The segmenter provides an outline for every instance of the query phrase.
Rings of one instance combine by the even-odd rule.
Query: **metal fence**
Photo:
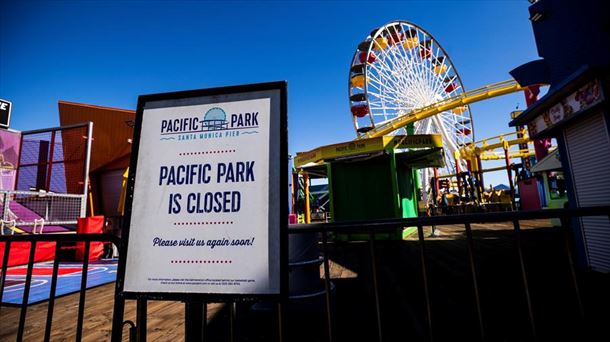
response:
[[[407,227],[416,227],[418,247],[417,260],[406,260],[418,264],[421,293],[415,293],[413,297],[423,298],[424,305],[422,311],[418,313],[426,324],[424,337],[431,341],[435,339],[435,333],[443,328],[436,325],[434,308],[432,304],[434,297],[430,290],[433,283],[429,275],[429,239],[425,237],[424,230],[425,226],[462,225],[466,241],[470,288],[476,313],[474,325],[478,327],[477,340],[495,340],[489,336],[484,323],[488,318],[482,307],[480,280],[480,270],[477,265],[477,253],[471,225],[482,223],[511,222],[516,250],[519,277],[513,290],[523,295],[523,310],[528,326],[527,339],[538,339],[538,328],[534,308],[529,275],[526,269],[528,262],[523,246],[521,222],[527,220],[559,218],[563,225],[557,229],[562,233],[564,258],[555,262],[565,264],[570,273],[564,284],[572,295],[560,300],[573,303],[579,320],[584,321],[586,317],[591,317],[583,304],[583,297],[575,264],[571,238],[570,223],[572,219],[585,216],[610,216],[610,206],[571,209],[556,209],[528,212],[487,213],[453,216],[445,216],[338,223],[325,223],[290,226],[289,234],[319,234],[323,257],[322,263],[325,292],[325,331],[323,340],[334,341],[343,339],[336,331],[337,312],[333,307],[329,251],[330,247],[329,234],[348,233],[368,234],[368,255],[371,267],[369,283],[372,288],[372,296],[360,298],[359,303],[373,301],[374,317],[370,322],[376,331],[373,340],[390,340],[384,334],[382,294],[377,256],[380,242],[375,239],[377,234],[383,234]],[[109,241],[118,246],[121,240],[113,236],[100,234],[70,235],[52,235],[0,236],[0,243],[5,243],[2,272],[0,279],[0,301],[2,294],[11,242],[28,241],[34,246],[41,241],[56,241],[56,251],[60,250],[63,244],[73,242],[86,242],[84,255],[88,255],[91,241]],[[136,324],[123,321],[125,300],[120,293],[115,293],[112,341],[120,341],[124,324],[132,325],[130,340],[146,341],[147,319],[147,301],[141,299],[137,301],[137,313]],[[270,329],[278,328],[266,340],[286,340],[285,314],[287,301],[277,304],[277,325]],[[49,340],[53,314],[54,296],[57,279],[58,256],[55,257],[49,307],[45,329],[45,341]],[[87,278],[83,272],[76,325],[76,340],[81,341]],[[236,322],[236,304],[231,303],[228,331],[222,335],[224,340],[235,341],[239,335]],[[186,341],[195,341],[206,335],[206,310],[198,322],[204,322],[201,334],[193,332],[188,319],[185,326]],[[24,297],[28,298],[35,247],[30,252]],[[22,303],[17,340],[22,341],[27,305]],[[186,303],[186,313],[190,306],[204,305],[206,303]],[[87,268],[89,258],[85,258],[83,269]]]
[[[87,190],[92,134],[92,122],[74,125],[21,132],[20,154],[16,177],[16,190],[31,191],[44,190],[48,192],[75,194],[84,194]]]
[[[610,220],[610,206],[602,206],[574,209],[555,209],[536,211],[485,213],[445,216],[424,217],[407,219],[391,219],[360,222],[305,224],[291,226],[288,233],[293,234],[320,233],[323,252],[323,272],[326,291],[326,309],[327,341],[342,340],[336,336],[333,328],[335,319],[331,305],[331,281],[329,261],[329,233],[364,233],[369,235],[368,243],[371,268],[371,280],[376,320],[377,340],[383,341],[384,337],[379,285],[376,234],[391,232],[404,227],[417,227],[417,237],[419,248],[419,264],[421,268],[422,293],[416,294],[424,297],[425,309],[421,314],[425,318],[427,340],[434,340],[435,331],[442,329],[435,326],[434,313],[432,309],[427,249],[426,244],[431,241],[425,237],[424,230],[425,226],[463,225],[466,240],[469,270],[471,279],[471,290],[474,295],[479,339],[483,341],[488,340],[484,323],[486,318],[482,309],[479,282],[479,271],[477,267],[471,224],[480,223],[512,222],[514,234],[514,243],[517,251],[521,288],[515,291],[522,291],[525,298],[527,317],[530,331],[526,339],[538,339],[537,327],[533,309],[531,292],[523,249],[521,221],[543,219],[561,219],[561,226],[556,228],[561,230],[564,242],[563,246],[565,259],[556,262],[563,262],[569,270],[572,298],[561,300],[574,301],[578,309],[578,316],[581,324],[585,319],[585,313],[574,256],[572,232],[570,228],[572,218],[591,216],[607,216]]]
[[[92,242],[108,242],[113,244],[118,247],[121,241],[116,237],[108,234],[38,234],[36,235],[26,235],[0,236],[0,244],[4,244],[4,252],[2,256],[2,264],[0,278],[0,304],[2,301],[6,280],[7,271],[12,243],[30,243],[28,262],[22,302],[20,306],[20,313],[17,332],[16,341],[23,341],[28,305],[28,300],[32,283],[32,277],[37,244],[45,242],[55,242],[55,247],[51,283],[47,314],[44,333],[44,342],[50,341],[54,310],[61,250],[65,247],[73,249],[74,243],[84,243],[83,260],[79,293],[78,310],[76,320],[76,341],[81,341],[83,334],[83,323],[85,307],[89,260],[89,254]],[[0,305],[0,318],[1,314],[2,305]]]
[[[585,309],[574,259],[570,227],[571,219],[583,216],[609,216],[610,206],[570,209],[557,209],[528,212],[515,212],[485,213],[451,216],[444,216],[337,223],[325,223],[302,225],[294,225],[289,228],[289,234],[319,234],[323,257],[322,264],[325,293],[325,313],[326,331],[322,340],[333,341],[349,339],[344,336],[337,336],[336,324],[337,318],[337,310],[333,301],[333,283],[331,279],[329,251],[331,243],[329,239],[329,234],[351,233],[368,234],[368,255],[371,267],[370,279],[366,280],[372,288],[372,296],[361,296],[358,300],[358,305],[351,303],[356,307],[345,310],[365,310],[362,303],[369,301],[374,302],[374,318],[365,323],[374,325],[377,334],[370,339],[357,335],[355,340],[365,338],[369,340],[396,340],[385,335],[382,311],[384,304],[381,300],[383,283],[380,284],[378,258],[380,242],[376,240],[376,236],[408,227],[417,227],[418,260],[404,260],[420,265],[421,292],[412,295],[423,299],[424,303],[422,311],[418,314],[426,324],[420,337],[431,341],[435,339],[435,334],[444,328],[435,324],[435,312],[432,304],[434,297],[430,290],[433,283],[429,275],[429,258],[427,245],[431,241],[424,235],[424,226],[463,225],[466,242],[468,271],[470,280],[470,288],[476,313],[475,319],[468,323],[478,326],[475,339],[484,340],[495,340],[495,336],[489,337],[485,323],[488,318],[482,308],[481,290],[479,284],[480,271],[477,266],[475,244],[472,225],[480,223],[511,222],[519,269],[514,289],[523,299],[524,305],[522,318],[527,321],[528,331],[517,340],[538,339],[538,330],[532,302],[531,286],[526,269],[528,261],[523,250],[521,221],[543,219],[559,218],[563,225],[557,228],[561,233],[563,256],[557,263],[561,263],[570,271],[564,286],[571,289],[569,298],[561,298],[562,302],[575,303],[576,315],[582,323],[585,318]],[[197,316],[196,319],[204,324],[192,326],[188,317],[189,306],[205,305],[207,303],[186,303],[187,319],[185,333],[186,341],[204,341],[210,330],[206,327],[207,311],[203,311],[203,317]],[[277,322],[267,327],[277,330],[266,335],[263,340],[294,340],[285,336],[290,329],[286,324],[287,301],[277,304]],[[228,307],[228,330],[220,335],[221,340],[234,341],[246,338],[238,329],[237,304],[232,302]],[[146,300],[138,299],[137,341],[146,341],[147,310]],[[119,341],[121,334],[117,329],[123,326],[121,314],[115,317],[113,332],[113,341]],[[122,311],[123,302],[115,302],[115,314]],[[386,310],[397,303],[385,303]],[[248,340],[257,338],[249,335]],[[315,330],[310,325],[307,330]],[[498,298],[504,294],[497,293]]]
[[[76,224],[78,218],[84,216],[86,207],[86,195],[79,194],[52,193],[44,191],[14,191],[0,190],[0,218],[5,226],[32,226],[39,225],[41,221],[45,225],[69,225]]]

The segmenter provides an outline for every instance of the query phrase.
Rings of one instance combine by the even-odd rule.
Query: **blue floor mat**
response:
[[[50,295],[53,261],[34,264],[31,284],[29,296],[27,303],[34,304],[48,300]],[[22,266],[10,267],[7,272],[2,301],[3,304],[12,305],[21,305],[23,300],[24,287],[26,279],[27,269],[27,264]],[[56,297],[80,291],[82,269],[82,262],[61,262],[59,266],[56,291]],[[90,263],[88,268],[87,283],[87,288],[90,288],[112,282],[116,280],[117,265],[118,259],[102,259]]]

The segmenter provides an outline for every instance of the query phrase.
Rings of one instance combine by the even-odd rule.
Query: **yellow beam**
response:
[[[480,147],[480,151],[487,151],[505,147],[504,146],[504,142],[502,141],[497,143],[485,145]],[[507,141],[505,142],[510,146],[524,143],[528,143],[531,141],[528,136],[523,138],[519,138]]]
[[[497,167],[485,169],[482,170],[483,173],[489,172],[502,171],[506,171],[506,166],[499,166],[501,167]]]
[[[414,110],[404,115],[396,117],[377,127],[359,136],[357,140],[362,139],[378,137],[386,135],[407,125],[435,115],[444,111],[476,102],[499,96],[523,90],[524,89],[513,80],[509,80],[463,93],[455,97],[450,98],[419,109]]]
[[[500,166],[498,167],[497,167],[485,169],[479,172],[488,173],[486,172],[502,171],[506,171],[506,166]],[[454,173],[453,174],[441,175],[438,177],[439,179],[456,177],[458,175]]]
[[[481,154],[480,156],[481,160],[502,160],[506,158],[502,152],[502,155],[490,154]],[[535,152],[520,152],[518,153],[509,153],[509,157],[510,159],[517,158],[521,158],[533,156],[535,155]]]
[[[481,146],[472,145],[472,144],[462,147],[459,151],[460,152],[458,157],[463,158],[468,158],[473,156],[477,154],[482,155],[486,152],[502,148],[507,148],[507,149],[511,146],[520,144],[525,143],[530,143],[531,139],[525,134],[524,137],[506,141],[502,136],[499,136],[500,140],[499,142],[491,144],[486,144],[486,140],[495,138],[490,138],[483,140],[482,139],[483,145]],[[479,144],[480,142],[474,143]],[[498,159],[505,158],[503,157]],[[503,156],[503,150],[502,153]]]
[[[492,137],[488,137],[479,141],[475,142],[474,145],[479,145],[479,144],[483,145],[487,143],[491,140],[498,139],[503,139],[510,136],[514,135],[523,134],[525,138],[526,135],[527,137],[527,133],[526,129],[522,129],[524,130],[510,132],[502,134]]]
[[[502,170],[506,170],[506,166],[502,166],[500,167],[496,167],[487,169],[483,169],[482,171],[479,172],[487,173],[485,172],[490,172]],[[441,175],[437,178],[441,179],[444,178],[450,178],[455,177],[458,175],[454,173],[451,174]]]

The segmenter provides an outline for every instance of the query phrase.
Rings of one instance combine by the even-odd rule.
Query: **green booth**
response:
[[[328,178],[331,220],[335,222],[396,218],[409,218],[418,216],[421,195],[418,182],[418,169],[444,166],[444,162],[441,135],[425,135],[388,136],[354,141],[320,147],[312,151],[296,154],[295,167],[309,178]],[[368,234],[340,234],[334,238],[341,240],[368,240]],[[402,239],[404,234],[399,232],[395,234],[376,234],[378,239]],[[412,232],[412,228],[405,233]]]

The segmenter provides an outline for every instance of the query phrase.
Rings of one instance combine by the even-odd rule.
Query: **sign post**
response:
[[[139,96],[129,174],[123,237],[125,246],[121,256],[116,295],[128,298],[174,300],[187,302],[187,319],[199,316],[200,303],[251,300],[279,301],[287,295],[287,202],[283,196],[287,183],[287,156],[286,82],[259,84]],[[185,326],[195,330],[198,323],[190,321]]]

